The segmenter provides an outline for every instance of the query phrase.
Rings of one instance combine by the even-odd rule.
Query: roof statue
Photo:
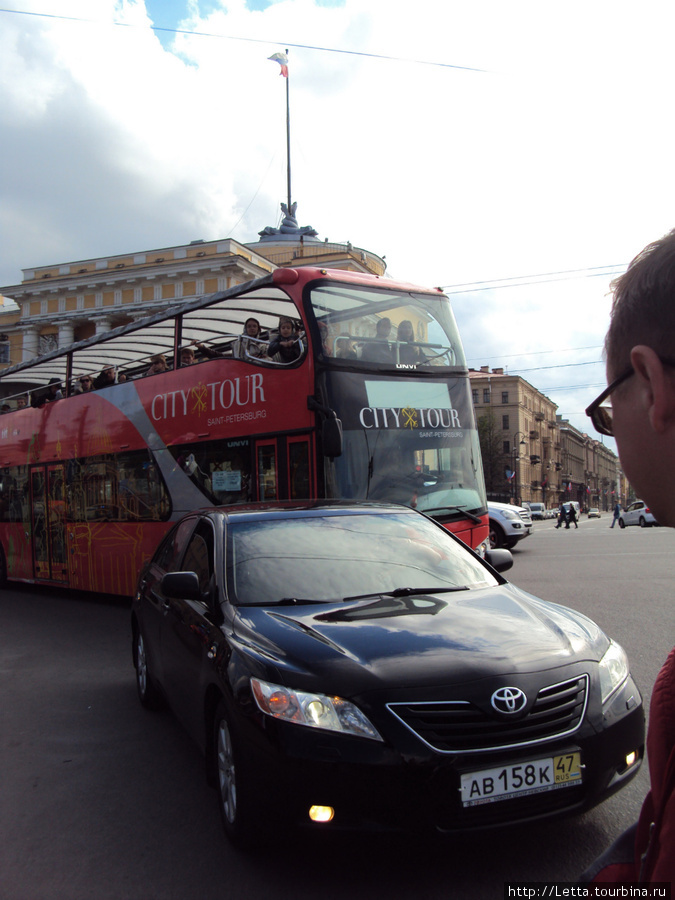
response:
[[[267,240],[297,240],[301,238],[314,238],[319,234],[312,226],[307,226],[299,227],[296,217],[297,202],[293,202],[289,209],[288,203],[281,202],[280,206],[284,216],[281,224],[279,228],[275,228],[271,226],[266,227],[258,233],[262,241]]]

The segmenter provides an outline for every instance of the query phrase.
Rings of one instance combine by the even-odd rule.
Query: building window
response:
[[[502,404],[508,404],[509,400],[509,398],[508,391],[502,391]]]
[[[483,391],[483,403],[490,403],[490,389],[488,388],[484,388]]]
[[[472,389],[472,400],[474,404],[474,405],[478,403],[478,389]]]
[[[503,444],[503,454],[505,455],[509,455],[510,453],[510,442],[508,441],[504,441]]]
[[[503,415],[502,418],[502,430],[509,430],[509,415]]]

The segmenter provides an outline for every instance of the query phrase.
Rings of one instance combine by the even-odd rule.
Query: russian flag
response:
[[[277,52],[268,58],[268,59],[279,63],[281,68],[279,73],[284,77],[288,78],[288,58],[286,54],[282,52]]]

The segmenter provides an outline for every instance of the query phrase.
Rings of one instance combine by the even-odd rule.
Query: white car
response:
[[[510,504],[488,501],[489,528],[490,528],[489,536],[491,547],[511,549],[518,543],[530,535],[532,531],[532,518],[528,509]]]
[[[621,528],[631,525],[638,525],[641,527],[646,527],[658,524],[655,518],[644,501],[636,500],[623,510],[619,517],[618,523]]]

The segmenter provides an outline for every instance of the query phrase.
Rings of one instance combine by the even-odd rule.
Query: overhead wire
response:
[[[16,10],[0,8],[0,12],[92,24],[131,28],[147,28],[155,32],[167,33],[235,41],[288,47],[376,59],[460,70],[479,73],[490,73],[486,69],[428,60],[330,47],[296,43],[284,40],[275,40],[235,36],[211,32],[203,32],[190,29],[173,28],[151,24],[141,25],[135,23],[117,22],[108,22],[89,18],[23,10]]]

